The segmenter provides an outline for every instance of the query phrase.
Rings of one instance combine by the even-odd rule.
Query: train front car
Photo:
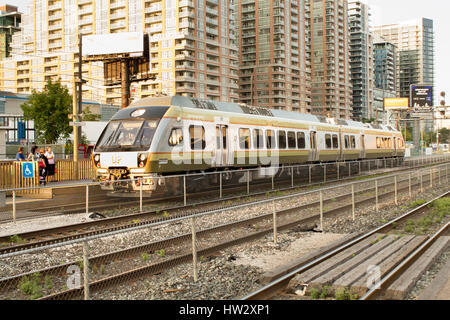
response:
[[[149,157],[152,148],[152,144],[156,139],[162,119],[169,108],[163,100],[160,106],[145,106],[138,103],[120,111],[113,117],[101,135],[96,145],[93,155],[93,160],[96,171],[96,180],[102,182],[102,189],[111,191],[130,192],[137,191],[141,189],[140,183],[144,192],[154,192],[163,182],[158,179],[156,174],[151,173]]]

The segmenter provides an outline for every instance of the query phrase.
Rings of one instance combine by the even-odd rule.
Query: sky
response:
[[[446,0],[364,0],[370,5],[372,12],[372,25],[391,24],[423,17],[434,20],[435,52],[435,97],[443,90],[447,93],[447,97],[446,101],[448,106],[450,99],[450,34],[450,1]],[[25,12],[26,4],[33,0],[7,0],[0,3],[7,3],[18,6],[21,12]]]

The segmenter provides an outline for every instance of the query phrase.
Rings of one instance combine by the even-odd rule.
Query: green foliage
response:
[[[410,208],[413,208],[418,207],[426,203],[427,201],[423,199],[419,199],[415,201],[410,204]]]
[[[358,299],[358,295],[354,294],[351,294],[348,288],[340,288],[335,291],[335,299],[338,300],[356,300]]]
[[[166,251],[165,253],[165,249],[161,249],[156,251],[155,250],[155,254],[159,255],[161,257],[165,257]]]
[[[149,257],[148,253],[142,253],[142,258],[144,262],[148,261]]]
[[[82,112],[82,120],[85,121],[98,121],[101,119],[101,115],[97,114],[94,114],[91,112],[89,107],[85,107]]]
[[[320,296],[320,290],[317,288],[312,288],[309,292],[309,294],[312,300],[313,299],[318,299]]]
[[[23,242],[23,240],[20,236],[16,235],[13,235],[9,237],[9,242],[12,243],[19,244]]]
[[[55,143],[61,138],[67,138],[72,131],[72,127],[69,126],[69,120],[68,115],[72,113],[72,97],[69,93],[67,87],[61,85],[60,81],[53,83],[50,79],[42,92],[33,91],[28,101],[21,106],[23,111],[25,120],[33,120],[34,124],[38,143],[45,143],[50,144]]]
[[[30,297],[30,299],[37,299],[42,297],[43,296],[42,289],[42,281],[40,273],[35,273],[30,276],[24,276],[20,281],[18,285],[19,290]]]

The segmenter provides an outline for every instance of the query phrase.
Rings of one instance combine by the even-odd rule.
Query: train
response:
[[[107,190],[129,192],[143,191],[150,194],[178,188],[179,180],[168,178],[187,174],[217,172],[223,172],[225,177],[231,176],[226,173],[247,169],[254,169],[249,179],[256,180],[286,174],[285,168],[293,165],[340,162],[370,159],[405,158],[405,143],[401,132],[389,125],[371,124],[322,116],[252,106],[244,104],[213,101],[182,96],[165,96],[144,98],[117,112],[108,123],[98,140],[92,155],[93,164],[96,171],[96,181],[106,182],[101,187]],[[217,178],[206,178],[217,175],[205,175],[204,181],[198,181],[198,184],[211,185],[218,183]]]

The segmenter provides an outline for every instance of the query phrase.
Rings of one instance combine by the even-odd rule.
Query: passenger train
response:
[[[281,175],[284,167],[297,164],[351,161],[367,159],[403,158],[405,153],[405,144],[401,132],[390,126],[369,124],[314,115],[255,107],[243,104],[218,102],[179,96],[146,98],[133,103],[115,114],[102,133],[96,145],[92,158],[96,171],[96,180],[107,182],[102,188],[110,190],[135,191],[140,190],[142,180],[142,189],[148,193],[154,193],[160,190],[170,190],[168,177],[181,174],[220,171],[224,173],[240,169],[255,168],[250,178],[256,180]],[[213,184],[218,182],[206,180],[201,183]]]

